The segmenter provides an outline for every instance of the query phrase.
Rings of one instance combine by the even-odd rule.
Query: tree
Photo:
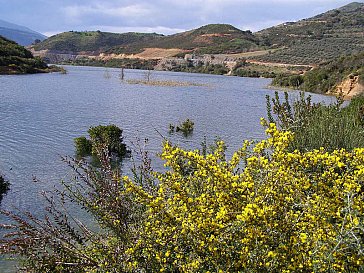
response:
[[[123,141],[122,133],[122,129],[114,125],[100,125],[95,127],[91,127],[88,131],[90,138],[90,140],[83,136],[74,139],[76,151],[76,154],[81,156],[96,155],[98,154],[98,150],[102,149],[107,150],[108,156],[116,156],[120,158],[130,153]]]

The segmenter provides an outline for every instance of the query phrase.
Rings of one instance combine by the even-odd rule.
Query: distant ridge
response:
[[[92,54],[97,53],[120,54],[135,54],[140,53],[146,48],[178,49],[182,52],[191,51],[210,54],[243,52],[259,48],[259,40],[249,31],[243,31],[238,29],[231,25],[225,24],[210,24],[196,29],[167,36],[153,33],[111,33],[96,31],[79,32],[75,31],[61,33],[51,37],[40,43],[34,46],[34,50],[47,50],[55,52],[70,53],[88,53]]]
[[[25,46],[30,45],[36,41],[36,40],[40,40],[41,41],[47,38],[46,36],[42,34],[32,30],[24,26],[17,25],[12,23],[1,20],[0,21],[0,35],[18,43],[19,44]]]

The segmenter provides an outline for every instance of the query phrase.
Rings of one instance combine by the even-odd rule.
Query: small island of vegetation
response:
[[[107,151],[107,156],[116,157],[120,159],[130,153],[123,141],[122,133],[122,129],[113,124],[111,125],[101,125],[89,128],[88,132],[90,140],[83,136],[74,139],[75,146],[76,150],[76,155],[79,157],[91,156],[92,155],[96,156],[98,151],[102,150]]]

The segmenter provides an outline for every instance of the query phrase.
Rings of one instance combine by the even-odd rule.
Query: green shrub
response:
[[[92,144],[91,140],[87,139],[87,138],[83,136],[74,139],[74,142],[76,150],[76,155],[82,157],[91,155],[92,151]]]
[[[194,127],[194,123],[192,120],[188,119],[187,119],[178,125],[169,124],[169,133],[178,132],[182,132],[184,136],[187,136],[193,132]]]
[[[88,131],[90,138],[82,137],[76,138],[74,139],[76,151],[76,155],[82,156],[97,155],[97,150],[102,150],[106,152],[109,156],[114,155],[120,158],[130,153],[126,146],[123,142],[122,131],[120,128],[115,125],[100,125],[95,127],[91,127]]]
[[[275,123],[283,130],[287,130],[292,132],[296,135],[294,139],[290,144],[291,150],[308,151],[322,147],[329,151],[342,148],[347,150],[351,150],[357,147],[364,147],[364,127],[362,121],[361,109],[364,105],[364,101],[363,97],[359,97],[352,100],[348,106],[342,107],[343,102],[339,100],[336,104],[324,105],[320,103],[314,105],[311,100],[311,96],[306,97],[302,91],[300,99],[290,103],[287,92],[285,92],[285,98],[282,103],[277,91],[274,98],[267,97],[267,112],[269,121]]]

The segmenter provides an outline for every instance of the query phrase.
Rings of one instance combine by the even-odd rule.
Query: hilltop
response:
[[[50,72],[50,70],[56,71],[56,67],[48,68],[46,63],[39,58],[34,58],[31,52],[23,47],[12,41],[0,36],[0,74],[22,74],[31,73]]]
[[[33,49],[37,51],[44,50],[60,53],[66,53],[79,54],[86,53],[92,55],[97,55],[101,53],[106,52],[117,46],[120,47],[126,47],[132,44],[139,43],[147,43],[164,36],[160,34],[150,33],[137,33],[133,32],[127,33],[113,33],[97,31],[85,31],[81,32],[77,31],[69,31],[52,36],[40,43],[33,46]]]
[[[1,20],[0,21],[0,35],[8,39],[16,42],[21,45],[25,46],[30,45],[35,42],[37,41],[41,41],[47,38],[46,36],[42,34],[32,30],[26,27],[18,25]]]
[[[141,53],[148,48],[169,49],[178,49],[175,54],[191,51],[202,53],[235,53],[248,51],[259,48],[259,40],[249,31],[242,31],[230,25],[224,24],[211,24],[192,30],[172,35],[166,36],[160,34],[136,33],[124,33],[120,34],[95,31],[80,32],[72,31],[59,34],[51,37],[33,47],[35,51],[46,50],[50,52],[97,55],[101,53],[112,54],[136,54]]]
[[[168,36],[164,36],[159,39],[147,44],[143,44],[142,47],[147,48],[157,48],[170,49],[177,48],[186,51],[192,51],[201,54],[210,54],[233,53],[243,52],[253,50],[259,48],[259,40],[249,31],[243,31],[231,25],[225,24],[209,24],[196,29]]]
[[[271,54],[259,57],[258,59],[263,61],[274,62],[309,64],[318,64],[322,62],[328,61],[343,55],[355,54],[364,51],[364,3],[359,3],[355,2],[337,9],[331,10],[322,14],[296,22],[289,22],[260,31],[254,34],[260,39],[273,48],[283,48]]]

